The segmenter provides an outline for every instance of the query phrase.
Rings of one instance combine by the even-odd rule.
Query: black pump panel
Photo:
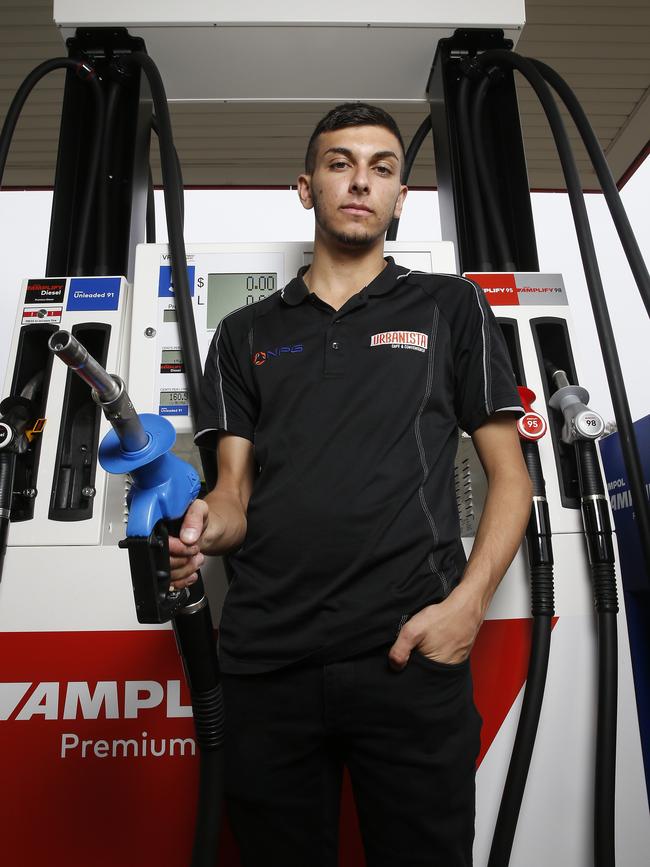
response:
[[[49,519],[61,521],[78,521],[92,518],[101,409],[93,400],[89,386],[73,371],[68,369],[63,403],[62,416],[50,504]],[[72,334],[102,366],[106,365],[111,328],[108,324],[86,323],[72,327]]]
[[[18,397],[26,388],[31,392],[29,396],[34,408],[35,421],[44,417],[52,366],[53,357],[48,347],[48,340],[58,329],[57,325],[46,323],[40,323],[22,327],[20,332],[10,394]],[[11,522],[31,520],[34,515],[34,511],[42,436],[38,435],[33,438],[27,451],[17,456],[13,486],[14,490],[11,512]]]
[[[556,368],[564,370],[572,384],[579,384],[572,353],[566,320],[561,318],[542,317],[530,320],[543,385],[546,404],[556,389],[544,362],[552,362]],[[560,413],[549,408],[548,419],[555,456],[562,505],[567,508],[580,509],[577,460],[574,447],[563,442],[562,437],[563,418]]]

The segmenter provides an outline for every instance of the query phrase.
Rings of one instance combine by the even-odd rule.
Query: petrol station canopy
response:
[[[265,76],[256,74],[258,99],[226,89],[207,102],[199,89],[189,102],[185,93],[175,93],[173,75],[166,73],[166,66],[191,72],[201,44],[200,27],[189,34],[190,41],[164,44],[147,43],[168,87],[175,138],[186,186],[292,186],[301,167],[306,140],[318,119],[334,102],[301,98],[299,84],[308,74],[309,58],[319,34],[307,27],[296,30],[293,47],[282,56],[263,44],[266,37],[271,43],[276,34],[253,27],[247,50],[258,53],[268,51],[269,74],[283,68],[288,82],[286,99],[269,98],[264,91]],[[625,0],[623,7],[604,0],[526,0],[524,28],[507,31],[521,54],[539,59],[554,67],[571,85],[589,117],[617,181],[623,182],[647,150],[650,132],[650,6],[646,0]],[[53,23],[53,0],[0,0],[0,115],[5,116],[10,100],[24,77],[39,61],[66,53],[63,38],[71,32]],[[5,173],[3,186],[12,188],[47,187],[53,185],[64,73],[58,73],[43,80],[30,97],[18,126]],[[415,90],[406,94],[401,77],[410,64],[402,42],[382,57],[387,77],[377,84],[377,92],[361,81],[363,70],[347,90],[334,93],[335,100],[362,98],[378,101],[396,117],[407,142],[428,110],[423,96],[436,42],[423,42],[423,27],[411,27],[412,51],[422,54]],[[517,76],[518,94],[531,189],[565,189],[554,144],[538,101],[527,84]],[[355,45],[390,45],[387,34],[371,23],[349,25],[343,41],[331,39],[331,68],[348,61]],[[596,190],[600,187],[576,132],[562,107],[585,189]],[[431,148],[423,147],[411,177],[411,187],[435,187],[436,181]],[[151,157],[155,183],[160,183],[160,162],[155,149]],[[202,58],[218,74],[218,53]],[[502,7],[523,8],[521,0],[501,0]],[[84,4],[93,16],[107,4]],[[151,5],[148,0],[130,5],[117,0],[110,7]],[[64,0],[55,5],[73,10],[75,0]],[[156,9],[181,5],[158,0]],[[421,3],[406,0],[406,6],[423,7]],[[471,6],[466,0],[459,0],[455,7]],[[197,44],[194,58],[186,46]],[[211,6],[225,8],[226,4],[213,2]]]

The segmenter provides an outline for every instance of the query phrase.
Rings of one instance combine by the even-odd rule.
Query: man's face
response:
[[[368,247],[383,237],[393,217],[399,217],[407,189],[400,181],[403,157],[399,141],[388,129],[378,126],[356,126],[323,133],[318,137],[314,172],[310,175],[301,175],[298,180],[299,195],[304,208],[314,208],[317,235],[349,247]]]

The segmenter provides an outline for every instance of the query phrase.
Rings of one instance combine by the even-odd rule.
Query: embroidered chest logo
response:
[[[269,349],[265,351],[258,351],[253,354],[252,359],[253,364],[257,366],[261,366],[272,359],[287,354],[302,353],[304,350],[302,344],[293,344],[295,345],[277,347],[273,349]]]
[[[370,347],[383,346],[389,346],[394,349],[410,349],[425,353],[428,347],[428,335],[422,332],[410,331],[388,331],[371,335]]]

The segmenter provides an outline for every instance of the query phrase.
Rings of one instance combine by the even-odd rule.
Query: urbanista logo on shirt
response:
[[[370,341],[370,347],[385,346],[389,346],[394,349],[411,349],[424,352],[428,349],[428,335],[422,332],[397,330],[395,331],[388,331],[372,335]]]

